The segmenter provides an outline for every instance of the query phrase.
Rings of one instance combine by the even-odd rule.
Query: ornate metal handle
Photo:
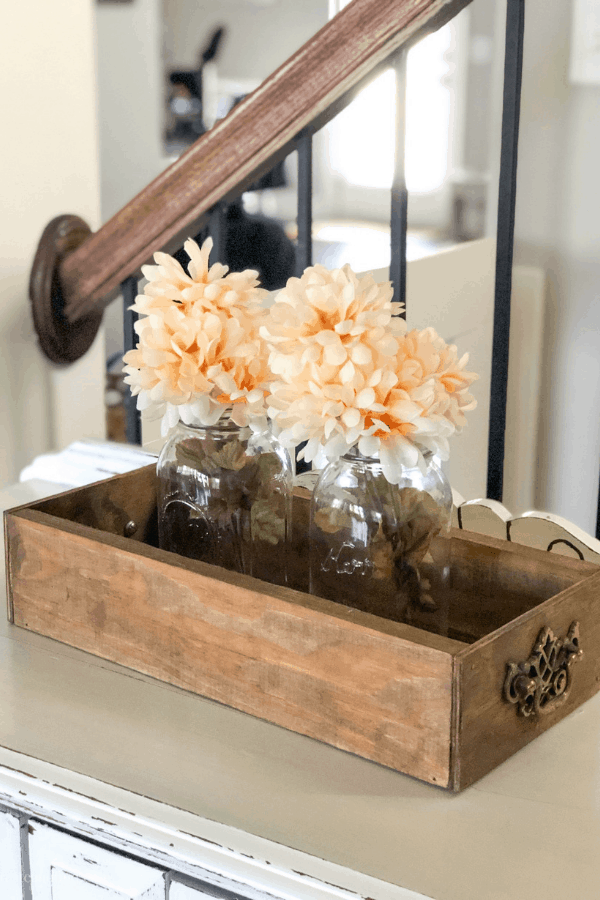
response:
[[[582,655],[579,636],[579,623],[575,621],[571,624],[566,638],[557,638],[549,627],[544,628],[539,634],[529,658],[524,662],[508,664],[503,693],[504,699],[517,706],[517,714],[526,717],[536,716],[553,710],[556,705],[566,699],[571,683],[571,666],[574,660]]]

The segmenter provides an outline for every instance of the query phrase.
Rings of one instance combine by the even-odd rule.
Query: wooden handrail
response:
[[[113,298],[124,278],[139,271],[157,249],[174,252],[186,237],[199,231],[214,204],[237,194],[292,149],[301,131],[317,131],[351,100],[355,93],[384,66],[389,56],[400,47],[437,28],[457,14],[471,0],[354,0],[246,98],[95,233],[90,235],[79,247],[58,259],[57,269],[62,317],[71,324],[95,315]]]

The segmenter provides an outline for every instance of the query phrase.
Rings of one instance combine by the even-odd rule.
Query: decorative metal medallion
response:
[[[579,623],[575,621],[571,624],[566,639],[557,638],[549,627],[544,628],[539,634],[530,656],[526,661],[519,663],[509,663],[503,691],[504,699],[513,704],[517,704],[518,715],[529,717],[549,712],[560,702],[566,699],[571,683],[571,666],[574,660],[582,655],[579,638]]]

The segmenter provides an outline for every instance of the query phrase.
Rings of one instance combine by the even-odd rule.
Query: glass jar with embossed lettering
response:
[[[225,416],[214,426],[189,426],[180,422],[163,448],[157,465],[159,546],[163,549],[274,583],[286,584],[291,525],[292,467],[289,455],[269,430],[258,431],[238,426]]]
[[[426,450],[422,467],[402,468],[396,485],[387,480],[378,459],[363,456],[356,448],[325,468],[316,485],[311,506],[310,535],[310,593],[395,621],[408,623],[439,633],[447,633],[449,563],[450,542],[447,538],[451,523],[452,495],[450,485],[431,453]]]

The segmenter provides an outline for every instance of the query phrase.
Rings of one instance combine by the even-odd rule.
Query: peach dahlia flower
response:
[[[320,265],[306,270],[301,279],[291,279],[279,295],[260,330],[270,349],[269,363],[274,376],[268,399],[268,412],[280,431],[280,440],[289,447],[307,440],[303,455],[309,461],[322,454],[332,461],[356,445],[363,454],[380,458],[386,479],[398,482],[402,466],[423,465],[423,451],[430,450],[447,459],[448,437],[465,424],[464,412],[476,404],[467,390],[476,376],[463,370],[468,357],[458,359],[455,346],[449,346],[431,329],[406,333],[405,322],[394,314],[389,283],[377,285],[370,276],[359,279],[348,266],[329,272]]]
[[[465,371],[468,353],[458,359],[455,345],[449,345],[431,328],[410,331],[402,340],[392,366],[375,390],[375,402],[369,410],[365,410],[365,428],[358,442],[358,448],[363,454],[380,458],[386,479],[395,484],[399,479],[402,465],[411,467],[424,465],[423,451],[431,451],[442,459],[447,459],[449,454],[448,438],[466,424],[465,412],[476,407],[476,401],[469,392],[469,387],[478,376],[474,373]],[[386,411],[373,414],[375,406]]]
[[[326,381],[331,379],[360,388],[364,383],[366,374],[375,370],[379,362],[394,355],[398,347],[397,338],[406,332],[405,321],[398,317],[399,308],[391,304],[392,288],[390,282],[377,284],[371,275],[358,278],[348,265],[331,271],[320,265],[306,268],[301,278],[291,278],[278,294],[260,331],[270,348],[269,365],[274,376],[288,382],[318,372],[320,379]]]
[[[134,326],[139,337],[138,346],[124,356],[126,377],[139,409],[162,416],[163,435],[180,420],[189,425],[214,425],[228,409],[232,408],[231,418],[238,425],[248,424],[265,416],[265,384],[268,380],[265,349],[258,330],[264,314],[261,304],[266,292],[258,288],[257,272],[250,270],[239,273],[228,273],[228,268],[217,263],[209,268],[208,260],[213,241],[209,237],[200,249],[191,238],[183,245],[190,259],[187,274],[175,259],[164,253],[154,254],[155,266],[143,266],[142,271],[148,282],[132,308],[142,316]]]

